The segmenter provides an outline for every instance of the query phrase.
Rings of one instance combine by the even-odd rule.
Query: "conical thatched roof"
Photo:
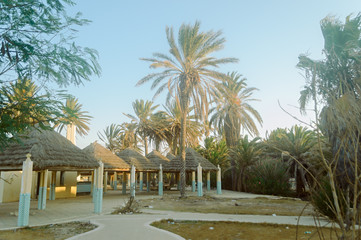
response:
[[[107,170],[128,171],[129,171],[130,167],[125,161],[116,155],[114,154],[109,150],[102,146],[96,142],[89,144],[86,148],[82,149],[85,153],[89,154],[94,157],[98,160],[101,160],[104,164],[104,169]]]
[[[146,156],[149,160],[159,166],[161,163],[162,165],[162,169],[166,171],[166,166],[169,165],[170,159],[169,159],[161,154],[161,153],[155,150],[153,151],[147,155]]]
[[[135,166],[137,171],[147,171],[158,170],[159,168],[159,166],[158,166],[142,155],[138,152],[133,149],[129,148],[126,149],[116,154],[118,156],[124,160],[124,161],[130,165],[130,166],[134,164]]]
[[[191,148],[187,148],[186,151],[186,171],[196,171],[199,163],[200,163],[203,170],[210,171],[216,171],[217,167],[215,166],[210,162],[193,149]],[[180,171],[181,167],[181,159],[180,155],[179,155],[169,162],[165,167],[166,168],[172,171]]]
[[[22,143],[11,143],[2,153],[0,150],[0,169],[5,170],[21,170],[22,168],[23,161],[26,160],[26,156],[29,152],[31,155],[31,159],[33,162],[33,170],[40,170],[44,169],[55,170],[70,170],[93,169],[99,166],[98,161],[94,158],[85,153],[60,134],[52,130],[43,130],[41,131],[34,129],[29,132],[30,133],[21,137]]]

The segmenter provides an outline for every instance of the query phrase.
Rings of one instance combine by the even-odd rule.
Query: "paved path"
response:
[[[228,221],[251,222],[258,223],[262,222],[286,224],[297,224],[297,217],[289,216],[276,216],[244,215],[218,214],[210,213],[206,214],[181,212],[161,211],[150,209],[143,209],[143,214],[127,215],[109,215],[114,207],[122,205],[127,201],[129,196],[121,195],[119,191],[110,191],[104,196],[103,205],[103,213],[99,215],[93,213],[94,206],[89,196],[83,196],[71,199],[60,199],[53,201],[47,201],[47,206],[45,210],[37,210],[37,201],[31,201],[31,213],[29,221],[30,226],[50,224],[75,220],[90,221],[100,226],[94,230],[87,233],[76,236],[70,239],[86,240],[99,239],[118,239],[124,236],[124,239],[135,239],[139,240],[144,239],[184,239],[176,235],[150,226],[150,223],[162,219],[189,220]],[[5,203],[0,205],[0,229],[7,229],[16,227],[17,216],[13,215],[17,212],[18,203]],[[217,195],[212,191],[205,193],[208,195],[214,197],[231,198],[229,199],[245,198],[266,197],[263,195],[258,195],[228,191],[223,191],[222,195]],[[135,195],[137,199],[147,198],[154,199],[161,198],[154,193],[150,194],[144,193]],[[314,221],[312,217],[302,217],[299,224],[304,225],[314,225]],[[165,194],[170,194],[179,195],[178,191]],[[278,198],[273,196],[268,196],[272,198]],[[188,195],[195,194],[190,192]]]

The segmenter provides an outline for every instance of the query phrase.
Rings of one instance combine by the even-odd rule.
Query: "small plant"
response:
[[[115,210],[110,214],[126,214],[139,213],[139,205],[137,201],[134,201],[134,196],[130,196],[129,200],[128,201],[125,205],[124,207],[116,207]]]

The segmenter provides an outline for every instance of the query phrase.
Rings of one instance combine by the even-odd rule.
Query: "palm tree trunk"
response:
[[[180,191],[181,197],[185,197],[186,176],[186,131],[187,133],[186,127],[187,127],[186,123],[188,110],[189,96],[186,91],[186,88],[181,86],[182,91],[181,92],[180,102],[181,106],[181,122],[180,143],[180,149],[181,159],[180,180]]]
[[[181,126],[180,143],[181,164],[180,175],[180,180],[181,182],[180,187],[180,191],[181,197],[185,197],[185,188],[186,178],[185,174],[186,170],[186,153],[185,149],[186,143],[186,125],[187,111],[183,111],[185,112],[182,112]]]
[[[143,137],[144,141],[144,145],[145,151],[144,150],[145,156],[148,154],[148,147],[147,136],[146,138],[145,133]]]

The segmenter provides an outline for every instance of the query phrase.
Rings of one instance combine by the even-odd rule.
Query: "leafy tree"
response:
[[[153,79],[152,89],[158,88],[155,94],[155,97],[168,88],[168,98],[175,97],[181,111],[180,151],[182,161],[181,174],[181,184],[180,193],[183,198],[185,195],[185,153],[187,127],[186,123],[189,107],[192,102],[196,115],[201,116],[207,116],[208,108],[208,97],[207,93],[210,93],[210,89],[217,79],[218,81],[224,75],[212,69],[222,64],[236,62],[236,58],[216,58],[209,55],[222,49],[224,45],[225,39],[221,37],[221,31],[215,32],[211,31],[207,32],[200,32],[200,23],[196,22],[193,26],[191,25],[182,24],[178,33],[178,42],[174,39],[173,28],[166,27],[166,32],[168,43],[170,47],[169,51],[170,55],[159,53],[154,53],[152,58],[143,58],[143,60],[150,62],[150,68],[160,68],[164,69],[162,72],[152,73],[146,76],[139,81],[138,86]]]
[[[229,167],[228,148],[226,144],[225,140],[221,139],[222,140],[217,140],[216,138],[212,137],[207,137],[204,141],[204,147],[200,146],[197,147],[197,151],[205,158],[211,162],[216,166],[218,165],[223,169],[228,169]]]
[[[57,0],[51,1],[31,0],[6,0],[0,2],[0,86],[2,90],[0,97],[0,103],[2,118],[0,123],[6,127],[0,129],[1,142],[5,143],[16,139],[18,133],[35,124],[26,120],[25,115],[23,119],[13,119],[10,113],[20,109],[25,113],[30,105],[36,104],[36,109],[30,110],[39,114],[48,114],[42,118],[58,115],[57,108],[58,103],[50,98],[36,96],[14,104],[8,98],[11,91],[11,83],[18,80],[30,79],[40,83],[54,82],[62,86],[73,84],[78,85],[89,79],[93,75],[100,76],[100,68],[97,61],[97,52],[91,49],[78,46],[73,41],[77,27],[89,23],[89,21],[81,18],[81,14],[77,13],[74,17],[67,15],[65,10],[66,6],[75,4],[70,0]],[[49,121],[41,123],[37,126],[45,126],[54,120],[48,119]]]
[[[259,135],[255,120],[260,124],[262,124],[262,119],[260,115],[250,104],[251,101],[256,101],[252,97],[253,92],[258,88],[247,88],[246,79],[236,72],[231,73],[228,73],[223,82],[217,83],[214,92],[216,107],[210,110],[213,114],[210,120],[210,124],[212,124],[217,128],[219,133],[225,136],[226,142],[229,149],[236,147],[241,136],[240,135],[242,128],[252,135]],[[231,159],[232,173],[232,189],[235,190],[237,184],[235,163],[234,159]]]
[[[61,111],[61,103],[58,99],[59,95],[51,95],[50,93],[42,94],[39,93],[39,89],[31,80],[18,80],[14,83],[11,83],[10,86],[3,85],[0,89],[0,147],[0,151],[5,148],[10,141],[21,141],[18,138],[18,134],[25,133],[29,126],[35,125],[41,129],[50,129],[50,124],[56,124],[63,117],[64,117]]]
[[[31,0],[7,0],[0,3],[1,16],[0,17],[0,42],[1,46],[0,63],[0,76],[2,76],[1,83],[5,83],[4,74],[12,75],[16,78],[30,77],[39,81],[52,81],[65,86],[71,83],[77,85],[81,83],[85,80],[89,80],[91,75],[100,73],[100,68],[97,62],[97,54],[95,50],[78,46],[73,41],[75,31],[75,27],[84,25],[89,23],[89,21],[81,18],[81,14],[77,13],[74,18],[66,14],[64,3],[68,5],[74,5],[74,2],[70,0],[57,0],[51,1]]]

